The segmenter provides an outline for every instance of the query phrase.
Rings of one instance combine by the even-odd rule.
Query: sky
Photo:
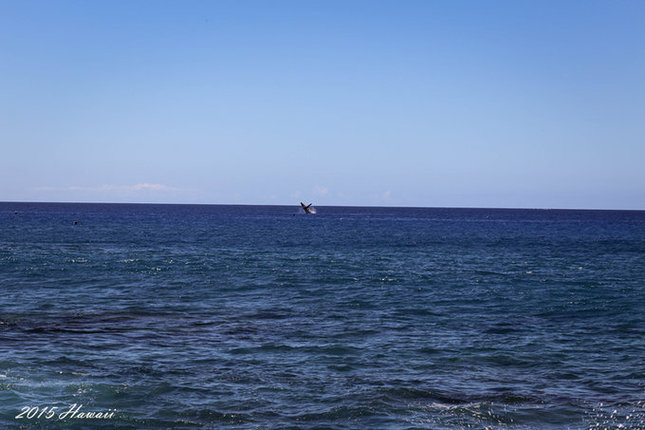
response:
[[[205,203],[210,204],[290,204],[391,206],[645,209],[645,1],[437,1],[329,1],[178,1],[31,1],[0,0],[0,201]]]

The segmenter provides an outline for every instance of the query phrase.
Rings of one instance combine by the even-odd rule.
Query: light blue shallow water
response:
[[[26,428],[426,428],[645,428],[645,212],[321,207],[315,216],[300,215],[297,207],[0,203],[0,428]],[[81,403],[84,411],[117,411],[111,419],[14,418],[25,407],[58,407],[57,414]]]

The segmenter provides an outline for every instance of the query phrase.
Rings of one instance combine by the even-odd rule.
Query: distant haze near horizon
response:
[[[645,2],[576,1],[566,2],[493,1],[489,2],[363,1],[297,2],[293,1],[19,2],[0,1],[0,201],[176,203],[297,205],[301,200],[316,205],[439,207],[645,209],[645,26]]]

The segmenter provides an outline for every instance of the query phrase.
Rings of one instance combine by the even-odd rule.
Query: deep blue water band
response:
[[[532,210],[320,207],[316,215],[303,215],[299,207],[250,206],[0,203],[0,427],[85,428],[104,426],[131,428],[466,428],[540,428],[645,427],[645,212]],[[72,404],[83,405],[83,411],[117,411],[109,420],[77,418],[15,418],[26,407],[56,407],[65,412]]]

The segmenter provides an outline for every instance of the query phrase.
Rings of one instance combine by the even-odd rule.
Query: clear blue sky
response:
[[[365,205],[645,209],[645,1],[280,1],[0,1],[0,201],[78,201],[295,204],[302,200],[320,205]]]

